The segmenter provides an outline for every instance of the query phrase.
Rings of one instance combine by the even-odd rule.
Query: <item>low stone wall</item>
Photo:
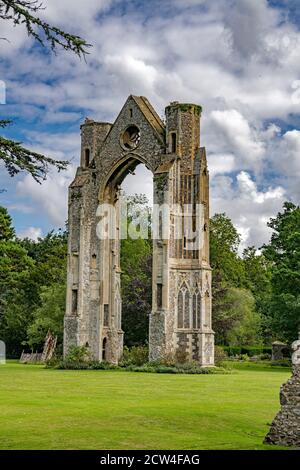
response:
[[[293,365],[293,374],[286,384],[281,387],[280,396],[281,409],[275,418],[271,426],[270,430],[265,439],[265,443],[279,445],[300,447],[300,365]]]

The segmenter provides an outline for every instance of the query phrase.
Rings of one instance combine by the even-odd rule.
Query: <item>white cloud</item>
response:
[[[265,36],[272,27],[276,26],[276,20],[279,15],[269,9],[267,0],[239,0],[233,3],[233,7],[228,17],[227,24],[232,34],[233,46],[244,59],[257,52],[261,47]]]
[[[145,194],[149,201],[150,205],[154,204],[153,203],[153,176],[152,172],[145,167],[145,165],[140,164],[142,165],[138,165],[133,175],[128,175],[125,179],[122,185],[122,189],[129,195],[140,194]]]
[[[8,115],[24,119],[22,130],[28,146],[59,159],[79,157],[79,119],[85,115],[100,120],[113,120],[130,93],[146,95],[161,115],[165,105],[174,100],[195,102],[203,105],[201,144],[207,147],[211,179],[212,210],[228,211],[243,232],[243,238],[258,244],[270,234],[264,222],[278,211],[284,198],[291,197],[299,203],[299,131],[292,116],[300,113],[300,101],[295,100],[295,84],[300,76],[300,30],[265,0],[173,0],[146,2],[143,9],[136,8],[133,1],[107,0],[86,0],[83,8],[80,0],[45,0],[46,9],[40,13],[47,20],[72,33],[78,34],[93,44],[86,62],[62,50],[57,55],[43,54],[39,48],[30,48],[32,40],[27,38],[25,28],[6,25],[0,35],[9,37],[10,43],[0,42],[0,51],[4,60],[0,78],[6,82],[8,103],[5,108]],[[45,184],[38,186],[27,176],[18,182],[17,189],[21,202],[27,198],[37,210],[44,210],[51,224],[62,224],[66,217],[67,186],[74,172],[73,166],[68,173],[57,175],[53,173]],[[130,189],[151,193],[150,184],[138,167],[136,178],[130,182]]]
[[[280,144],[280,148],[275,163],[278,169],[282,172],[287,176],[292,176],[298,178],[300,177],[300,131],[295,129],[294,130],[286,132],[283,136],[282,140]]]
[[[152,91],[155,82],[157,78],[157,70],[151,65],[146,64],[142,59],[138,59],[129,55],[106,55],[104,59],[104,64],[108,72],[114,76],[118,76],[120,68],[122,68],[122,80],[124,80],[131,83],[132,90],[136,90],[135,93],[140,94],[145,90]]]
[[[244,169],[253,168],[257,171],[260,167],[265,151],[264,143],[258,139],[259,138],[255,129],[251,129],[248,122],[241,113],[233,109],[220,111],[213,111],[211,114],[211,118],[217,129],[221,131],[221,135],[223,139],[223,147],[227,146],[229,151],[233,151],[239,161],[241,166],[244,165]]]
[[[50,174],[45,182],[41,185],[34,181],[30,175],[26,175],[23,180],[19,181],[17,184],[17,193],[20,198],[28,198],[41,216],[47,215],[51,224],[57,227],[64,227],[67,215],[67,189],[73,178],[74,174],[74,168],[70,167],[69,170],[62,173],[54,173]]]
[[[34,241],[37,241],[38,239],[38,238],[42,237],[42,232],[41,228],[37,227],[29,227],[25,229],[25,230],[18,233],[18,237],[22,239],[24,238],[28,238]]]
[[[262,204],[269,199],[277,199],[281,200],[284,194],[284,189],[280,187],[272,188],[270,186],[266,192],[261,192],[257,190],[257,186],[251,178],[249,174],[242,170],[237,176],[238,190],[239,188],[240,193],[247,197],[255,203]]]
[[[231,173],[235,168],[235,156],[232,154],[212,154],[208,156],[208,161],[209,171],[211,178],[217,175],[222,174]]]
[[[280,186],[273,187],[268,185],[266,188],[258,189],[257,185],[247,172],[243,171],[237,174],[236,181],[233,177],[217,176],[212,180],[211,193],[212,213],[217,212],[225,212],[232,220],[242,237],[242,249],[249,245],[254,245],[259,246],[268,241],[271,231],[267,226],[267,221],[281,209],[286,196],[284,188]]]

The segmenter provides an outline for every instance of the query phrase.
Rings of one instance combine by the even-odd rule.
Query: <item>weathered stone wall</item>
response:
[[[165,149],[164,135],[163,130],[159,131],[153,128],[133,98],[129,98],[116,120],[102,146],[98,151],[96,162],[96,166],[99,176],[99,181],[103,191],[109,177],[128,156],[136,157],[137,162],[143,162],[153,173],[164,159]],[[131,125],[137,125],[140,130],[141,138],[140,142],[137,148],[129,151],[121,146],[121,136],[125,129]],[[127,173],[122,176],[125,177]]]
[[[286,446],[300,446],[300,365],[293,365],[293,374],[286,384],[281,387],[280,394],[280,399],[281,409],[275,418],[271,426],[270,430],[265,439],[265,443]]]
[[[171,133],[176,133],[177,139],[177,149],[176,153],[181,159],[181,169],[182,173],[191,173],[193,169],[193,162],[200,145],[200,123],[201,107],[195,104],[174,102],[167,106],[165,111],[166,113],[166,126],[167,146],[169,153],[171,150]]]
[[[300,331],[298,339],[293,342],[291,348],[293,352],[292,354],[293,374],[286,384],[283,385],[280,390],[280,399],[281,409],[275,418],[271,426],[270,430],[265,439],[265,442],[271,444],[291,446],[300,446]]]

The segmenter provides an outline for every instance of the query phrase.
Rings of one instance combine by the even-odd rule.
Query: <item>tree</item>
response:
[[[217,315],[213,315],[213,328],[216,334],[216,344],[236,346],[237,345],[258,345],[261,341],[261,320],[260,316],[255,309],[255,302],[254,298],[249,290],[232,287],[227,287],[222,290],[222,295],[215,298]]]
[[[41,348],[44,343],[46,335],[49,329],[57,338],[57,344],[62,346],[63,338],[63,322],[65,310],[66,298],[66,283],[61,284],[54,284],[42,287],[40,296],[41,304],[33,313],[33,319],[27,329],[27,344],[32,348]]]
[[[269,264],[263,255],[257,255],[255,249],[251,247],[244,251],[243,259],[239,256],[238,252],[240,237],[230,218],[223,213],[214,215],[210,222],[210,258],[213,271],[212,280],[212,314],[213,328],[216,334],[216,343],[234,345],[256,345],[262,342],[262,328],[267,329],[267,319],[262,316],[263,306],[266,310],[267,299],[270,294],[270,274],[268,270]]]
[[[6,343],[7,355],[15,357],[20,354],[22,348],[21,344],[26,337],[26,329],[31,320],[32,314],[32,303],[31,280],[30,282],[31,273],[34,267],[34,262],[27,254],[26,250],[20,246],[16,241],[0,241],[0,338]]]
[[[247,286],[253,294],[257,293],[258,297],[267,291],[269,294],[271,291],[271,287],[270,283],[271,277],[271,262],[267,259],[263,253],[257,253],[256,247],[252,246],[245,249],[243,253],[243,259],[245,268],[246,282]]]
[[[35,268],[32,273],[32,277],[36,282],[38,286],[43,285],[48,286],[57,283],[64,283],[66,278],[67,252],[67,245],[68,235],[66,231],[61,230],[57,232],[51,231],[44,238],[39,238],[37,242],[29,239],[18,240],[19,244],[24,248],[25,248],[28,254],[35,262]]]
[[[44,47],[47,43],[53,52],[59,47],[72,52],[80,57],[84,57],[88,53],[87,48],[91,46],[84,40],[78,36],[67,33],[55,26],[50,25],[38,17],[37,14],[43,7],[41,2],[37,0],[0,0],[0,20],[12,22],[15,25],[25,25],[28,35],[32,37]],[[10,176],[14,176],[24,170],[30,173],[35,180],[39,183],[46,178],[50,166],[56,167],[59,171],[64,169],[69,165],[67,161],[56,160],[35,152],[23,147],[20,142],[16,142],[3,136],[0,136],[0,160],[2,160]],[[11,124],[11,120],[3,119],[0,122],[0,127],[4,128]]]
[[[54,326],[59,324],[58,305],[63,313],[63,294],[65,290],[67,255],[67,233],[63,231],[56,233],[52,232],[35,242],[29,239],[21,240],[14,237],[14,230],[11,224],[11,219],[5,208],[0,208],[0,338],[6,342],[8,357],[18,357],[29,336],[30,346],[39,345],[38,335],[43,336],[48,325]],[[60,340],[63,332],[62,323],[53,330],[57,335],[60,329]],[[47,312],[49,318],[43,317],[43,312]],[[51,305],[50,292],[54,295]],[[31,330],[30,325],[34,325]]]
[[[46,178],[47,172],[48,174],[49,165],[55,166],[60,171],[66,169],[68,162],[66,161],[59,161],[27,149],[22,146],[20,142],[15,142],[0,135],[0,160],[2,160],[6,169],[11,177],[13,177],[21,171],[27,171],[39,183]],[[0,123],[0,127],[5,127],[12,123],[9,121],[2,121]]]
[[[129,239],[122,241],[121,259],[122,275],[122,327],[125,333],[124,339],[127,346],[131,346],[143,344],[148,340],[149,324],[149,317],[151,313],[152,303],[152,250],[145,240],[135,240]]]
[[[232,322],[231,327],[224,331],[224,343],[232,346],[249,345],[247,346],[260,345],[262,341],[262,324],[260,315],[255,308],[255,300],[251,292],[245,289],[229,288],[226,294],[226,302],[231,319]]]
[[[8,213],[7,209],[3,207],[0,206],[0,241],[7,241],[12,240],[15,236],[15,231],[13,227],[12,226],[12,221],[11,217]]]
[[[57,27],[53,26],[42,20],[36,15],[37,12],[43,9],[43,4],[38,0],[0,0],[0,20],[6,20],[10,21],[15,25],[25,25],[28,35],[32,37],[44,46],[46,41],[54,51],[58,46],[66,50],[70,50],[80,57],[88,53],[86,49],[90,45],[84,40],[78,36],[67,33]]]
[[[270,307],[270,312],[272,316],[272,325],[279,339],[291,341],[297,338],[300,327],[300,207],[290,202],[285,202],[283,206],[283,212],[277,214],[277,218],[272,218],[267,225],[274,230],[269,245],[264,245],[263,250],[265,256],[272,264],[272,293]]]
[[[14,239],[15,233],[12,223],[12,219],[5,208],[0,207],[0,338],[7,343],[7,352],[13,354],[20,348],[21,340],[24,336],[24,322],[17,308],[13,308],[17,299],[21,298],[28,285],[27,282],[34,264],[32,260],[28,257],[26,250],[19,246]]]
[[[240,287],[244,286],[245,278],[244,266],[242,261],[238,254],[238,249],[240,241],[240,237],[237,231],[229,217],[228,218],[224,212],[220,214],[215,214],[210,220],[210,260],[214,275],[221,282],[228,282],[233,286]]]
[[[227,340],[226,333],[232,329],[236,321],[235,312],[231,312],[231,306],[229,302],[229,289],[235,287],[241,287],[244,282],[244,268],[241,260],[238,255],[238,248],[240,241],[240,237],[231,220],[223,213],[213,215],[210,221],[210,262],[213,270],[212,281],[212,325],[216,335],[216,344],[224,344]]]
[[[131,346],[143,344],[148,340],[148,334],[149,316],[151,312],[152,304],[152,242],[151,238],[146,239],[140,238],[135,240],[129,237],[121,241],[121,258],[122,280],[122,327],[125,333],[124,339],[127,346]],[[147,198],[143,195],[127,196],[128,210],[127,224],[136,222],[137,214],[141,212],[147,217],[148,225],[148,232],[150,232],[150,211]]]
[[[252,293],[255,299],[256,309],[259,313],[261,317],[264,340],[265,344],[270,344],[273,338],[272,325],[270,314],[270,305],[272,289],[271,282],[271,262],[267,259],[263,253],[257,253],[256,247],[247,247],[243,253],[243,260],[245,268],[246,286]]]

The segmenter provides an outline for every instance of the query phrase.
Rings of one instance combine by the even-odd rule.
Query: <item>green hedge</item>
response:
[[[160,374],[225,374],[231,372],[220,367],[211,368],[209,367],[200,367],[196,364],[192,363],[180,364],[173,366],[167,366],[162,364],[152,363],[147,363],[141,366],[133,365],[121,366],[110,364],[105,362],[87,361],[59,361],[58,363],[50,362],[45,367],[58,369],[79,370],[113,370],[135,372],[162,373]]]
[[[270,347],[262,346],[264,347],[257,346],[253,347],[243,346],[239,347],[235,346],[222,346],[223,350],[230,356],[242,355],[246,354],[250,357],[256,356],[262,354],[272,354],[272,348]]]

